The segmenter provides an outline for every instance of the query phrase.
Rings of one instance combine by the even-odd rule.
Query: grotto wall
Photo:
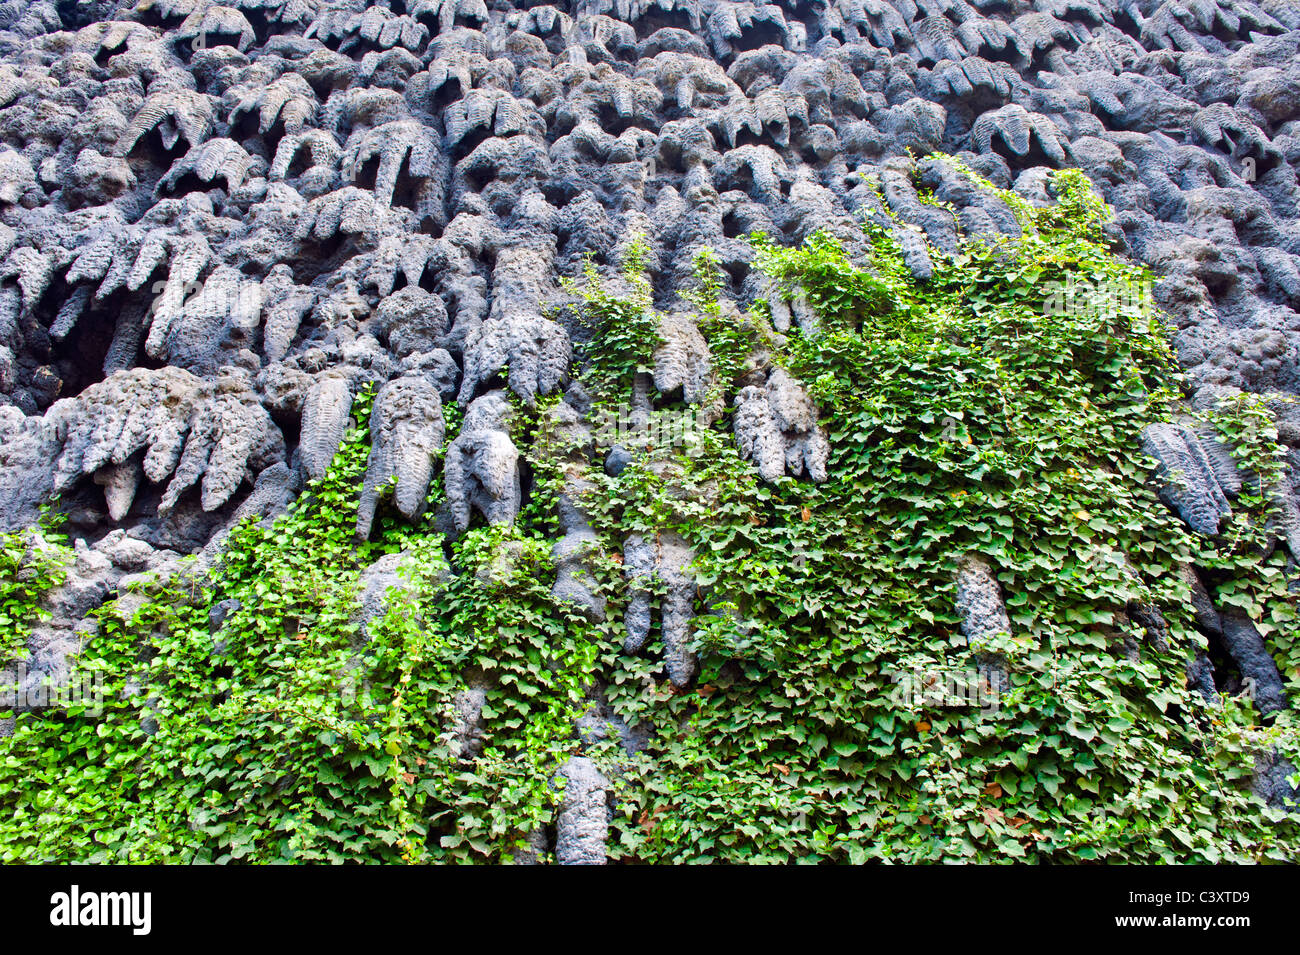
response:
[[[564,393],[568,428],[583,428],[584,400],[569,384],[575,345],[560,278],[614,265],[632,237],[642,234],[665,344],[640,383],[639,402],[705,402],[712,369],[705,339],[676,306],[698,247],[715,249],[731,300],[742,307],[772,292],[745,237],[759,230],[792,244],[825,229],[854,248],[867,221],[893,230],[918,281],[933,273],[925,241],[952,250],[960,235],[1020,233],[1011,209],[926,155],[941,149],[1034,204],[1050,203],[1046,170],[1078,166],[1117,212],[1114,243],[1162,277],[1156,288],[1196,410],[1241,390],[1271,401],[1290,462],[1290,513],[1300,482],[1300,338],[1300,4],[1280,0],[557,0],[554,4],[474,0],[138,0],[0,2],[0,531],[32,526],[43,504],[59,494],[78,553],[51,620],[32,634],[32,677],[62,674],[89,612],[131,574],[171,568],[181,554],[213,555],[234,519],[274,515],[334,458],[362,388],[377,389],[359,535],[366,536],[385,493],[406,518],[419,516],[435,472],[446,481],[445,529],[513,521],[530,481],[510,430],[511,402]],[[825,480],[828,446],[809,396],[783,369],[759,368],[733,398],[736,443],[761,476]],[[1190,426],[1159,425],[1144,444],[1170,476],[1165,499],[1197,533],[1215,534],[1244,480],[1222,448]],[[660,583],[669,679],[686,685],[696,669],[685,640],[692,613],[691,552],[680,540],[628,538],[624,563],[629,584]],[[581,756],[569,766],[561,854],[583,862],[601,857],[603,779]],[[1275,667],[1250,623],[1206,606],[1197,618],[1265,688],[1266,707],[1286,705]],[[598,616],[605,610],[569,570],[582,560],[586,520],[570,506],[555,546],[564,574],[555,586]],[[771,318],[779,331],[816,322],[805,302],[774,299]],[[629,650],[646,640],[651,610],[648,590],[628,609]],[[962,592],[981,607],[1001,600],[986,569]],[[455,402],[464,415],[458,432],[447,428],[443,406]]]

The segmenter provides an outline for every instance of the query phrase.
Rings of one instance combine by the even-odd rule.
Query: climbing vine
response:
[[[1139,436],[1146,425],[1180,414],[1180,382],[1164,330],[1140,310],[1047,309],[1048,289],[1072,280],[1140,286],[1148,276],[1107,249],[1106,211],[1077,172],[1055,176],[1058,205],[1043,210],[1003,193],[1023,226],[1020,240],[968,239],[951,253],[932,248],[933,278],[915,280],[887,222],[867,225],[860,252],[821,232],[794,249],[754,236],[755,265],[814,310],[817,326],[776,332],[767,302],[740,313],[721,301],[717,257],[702,251],[687,295],[714,359],[707,414],[688,433],[647,426],[617,469],[555,427],[558,396],[511,402],[510,436],[524,452],[530,491],[513,525],[474,525],[453,539],[441,532],[442,481],[433,480],[426,515],[412,524],[381,508],[373,540],[354,539],[357,493],[369,449],[367,393],[332,467],[278,519],[237,525],[216,568],[138,585],[106,606],[76,665],[103,678],[102,710],[73,707],[21,714],[0,746],[1,861],[504,861],[534,854],[559,805],[558,768],[580,750],[594,757],[613,786],[610,856],[635,861],[1242,861],[1295,859],[1300,840],[1294,816],[1266,807],[1248,787],[1254,753],[1297,750],[1293,712],[1263,723],[1248,703],[1225,695],[1208,702],[1186,684],[1185,666],[1206,644],[1192,624],[1184,564],[1213,569],[1214,600],[1242,608],[1271,643],[1295,693],[1299,658],[1284,555],[1267,542],[1279,463],[1269,410],[1241,401],[1213,420],[1255,482],[1242,493],[1231,529],[1214,542],[1194,537],[1163,505]],[[591,267],[568,287],[584,337],[574,370],[595,415],[613,413],[660,343],[644,244],[632,240],[613,284]],[[733,441],[729,400],[758,353],[785,367],[815,399],[832,449],[827,482],[760,478]],[[621,554],[628,535],[677,535],[694,550],[696,679],[681,688],[664,679],[658,625],[638,653],[623,650],[628,590]],[[596,618],[555,597],[557,508],[573,493],[596,539],[585,573],[605,611]],[[955,611],[956,568],[967,554],[989,562],[1005,595],[1012,630],[972,646]],[[60,572],[16,536],[0,548],[0,610],[7,625],[28,627]],[[366,568],[400,554],[384,611],[367,620],[361,611]],[[454,737],[460,699],[472,687],[482,693],[480,748],[466,754]],[[650,411],[651,420],[696,412],[671,400]],[[1006,683],[989,683],[987,661],[1001,661]],[[1159,608],[1162,633],[1133,607]],[[596,695],[610,725],[590,725]],[[449,441],[462,415],[447,406]]]
[[[406,862],[502,857],[552,814],[558,796],[550,779],[570,747],[570,728],[582,700],[582,675],[593,667],[593,645],[584,639],[581,621],[549,599],[549,546],[521,528],[474,527],[451,546],[450,565],[429,517],[413,526],[382,514],[379,540],[358,542],[351,536],[369,443],[365,425],[352,428],[328,473],[271,524],[243,523],[231,532],[222,563],[208,577],[189,572],[136,589],[104,607],[99,635],[88,642],[77,666],[103,679],[102,709],[83,706],[20,716],[13,736],[0,741],[0,796],[7,818],[0,859],[19,860],[268,862],[360,860]],[[488,746],[471,766],[452,757],[449,736],[455,697],[473,668],[495,675],[483,713]],[[402,586],[392,588],[386,611],[363,628],[358,606],[362,570],[385,554],[401,553]],[[366,422],[372,395],[363,394],[353,409],[357,422]]]
[[[32,625],[47,616],[48,612],[41,605],[41,597],[64,581],[71,553],[58,530],[57,519],[53,512],[47,512],[41,527],[30,532],[13,532],[0,535],[0,635],[0,663],[11,660],[25,652],[26,637]]]
[[[703,671],[690,691],[643,694],[639,660],[624,660],[610,691],[622,716],[654,724],[656,740],[623,768],[619,850],[642,860],[997,859],[1168,861],[1291,858],[1297,847],[1294,821],[1262,806],[1246,786],[1258,748],[1294,735],[1287,715],[1265,730],[1249,706],[1230,699],[1209,706],[1185,686],[1184,666],[1205,642],[1191,625],[1180,565],[1209,562],[1233,544],[1195,540],[1157,499],[1150,463],[1140,452],[1142,428],[1175,413],[1180,384],[1164,332],[1141,308],[1107,312],[1045,308],[1047,289],[1074,279],[1142,288],[1146,273],[1115,258],[1104,245],[1106,211],[1077,173],[1055,179],[1061,205],[1045,211],[1014,203],[1026,226],[1021,241],[970,240],[950,255],[931,248],[935,278],[917,283],[885,226],[868,226],[869,261],[857,262],[826,233],[793,250],[756,238],[758,265],[813,306],[819,328],[791,331],[776,358],[809,387],[831,432],[831,479],[821,487],[787,478],[763,486],[727,442],[705,442],[691,455],[661,449],[602,484],[604,527],[678,530],[698,547],[697,574],[713,611],[696,619]],[[979,553],[996,566],[1014,629],[997,645],[969,646],[954,611],[955,561]],[[1261,565],[1256,551],[1251,562],[1230,558],[1215,598],[1276,578],[1252,611],[1293,625],[1294,600],[1281,584],[1279,558]],[[1008,662],[1009,687],[974,704],[933,693],[950,674],[974,674],[990,653]],[[1136,603],[1160,607],[1170,635],[1150,634],[1125,611]],[[716,505],[690,512],[691,486],[721,488]],[[678,466],[658,482],[655,453]]]

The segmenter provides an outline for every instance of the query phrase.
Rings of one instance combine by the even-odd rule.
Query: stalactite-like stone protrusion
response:
[[[1231,507],[1221,480],[1223,465],[1216,466],[1194,431],[1187,427],[1163,423],[1149,426],[1143,434],[1143,449],[1159,461],[1162,481],[1161,496],[1194,531],[1211,536],[1218,534],[1221,521],[1231,513]],[[1240,486],[1238,477],[1236,487]]]
[[[352,394],[347,380],[337,377],[327,377],[316,384],[308,394],[304,404],[300,450],[303,467],[310,478],[319,479],[324,476],[340,446],[347,429],[352,402]]]
[[[624,643],[625,652],[639,652],[650,632],[652,599],[651,588],[658,581],[664,591],[660,600],[661,636],[664,646],[666,667],[671,681],[678,686],[686,686],[695,674],[697,662],[689,644],[691,622],[694,617],[694,602],[697,586],[689,568],[695,557],[694,551],[679,535],[662,532],[654,542],[640,535],[630,535],[624,544],[623,565],[630,592],[629,602],[625,612],[626,637]]]
[[[562,865],[597,865],[605,863],[609,823],[608,794],[610,784],[591,759],[579,756],[571,758],[560,771],[564,781],[564,792],[557,822],[556,859]]]
[[[472,510],[477,510],[491,523],[513,523],[522,500],[518,464],[519,453],[509,434],[510,405],[502,392],[494,391],[477,398],[469,407],[459,434],[449,445],[444,470],[448,501],[457,529],[468,529]]]
[[[981,642],[998,634],[1011,634],[1011,623],[1007,614],[1000,586],[988,562],[976,556],[967,556],[960,561],[957,579],[956,608],[961,620],[962,633],[972,642]]]
[[[776,368],[770,372],[765,386],[749,385],[741,389],[734,402],[737,410],[733,423],[737,444],[742,457],[752,461],[763,480],[774,481],[788,471],[797,477],[806,474],[816,483],[825,482],[830,450],[829,442],[817,423],[817,409],[799,382],[782,369]]]
[[[387,383],[377,394],[371,417],[372,444],[358,510],[356,529],[358,538],[368,538],[378,498],[391,481],[394,502],[399,512],[411,520],[423,514],[434,467],[434,461],[443,443],[444,427],[441,402],[436,386],[422,376],[409,375]]]

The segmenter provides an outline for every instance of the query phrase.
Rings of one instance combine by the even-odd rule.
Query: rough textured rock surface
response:
[[[1185,426],[1161,423],[1150,426],[1144,434],[1144,450],[1158,461],[1163,485],[1160,492],[1163,499],[1178,512],[1189,527],[1201,534],[1214,535],[1218,533],[1221,521],[1231,513],[1230,497],[1240,491],[1241,482],[1230,459],[1217,454],[1212,457],[1193,430]]]
[[[663,342],[655,352],[653,380],[656,389],[665,397],[679,393],[685,402],[697,403],[704,398],[711,380],[711,363],[707,343],[689,315],[673,314],[663,317],[658,331]]]
[[[984,559],[969,555],[961,561],[958,571],[956,593],[956,609],[961,618],[961,630],[970,642],[982,641],[999,634],[1011,634],[1011,628],[1000,586],[990,565]]]
[[[19,663],[0,661],[0,686],[5,687],[0,701],[17,712],[49,706],[52,692],[65,684],[71,672],[72,660],[84,639],[99,630],[100,622],[92,614],[109,595],[147,578],[167,577],[179,570],[179,555],[169,550],[160,550],[118,528],[91,545],[83,539],[76,540],[65,583],[43,596],[42,607],[47,616],[33,628],[27,639],[27,658]],[[29,549],[35,551],[50,546],[37,531],[30,540]]]
[[[483,744],[483,718],[482,711],[487,699],[488,687],[481,679],[474,679],[461,691],[457,694],[453,702],[454,716],[451,727],[449,747],[452,757],[463,763],[471,762],[478,754]]]
[[[395,593],[412,592],[413,588],[409,570],[409,558],[404,553],[395,553],[379,558],[361,572],[360,617],[361,633],[369,637],[369,626],[388,611]]]
[[[1250,681],[1254,701],[1261,713],[1268,715],[1286,707],[1287,699],[1282,680],[1275,662],[1269,653],[1262,637],[1247,616],[1236,607],[1226,608],[1222,614],[1223,634],[1223,643],[1239,667],[1244,678]]]
[[[1256,760],[1255,768],[1254,789],[1270,806],[1280,809],[1284,808],[1293,810],[1300,806],[1300,788],[1291,785],[1289,779],[1297,773],[1294,765],[1275,751],[1259,755]]]
[[[369,535],[378,498],[390,484],[395,506],[403,516],[414,519],[423,513],[434,467],[434,460],[442,445],[445,431],[441,403],[436,384],[421,376],[409,375],[386,383],[377,394],[370,421],[373,439],[361,496],[356,531],[363,540]]]
[[[574,757],[565,764],[560,773],[564,780],[564,792],[558,819],[555,852],[560,865],[603,865],[607,859],[605,845],[609,826],[608,792],[611,784],[601,773],[593,761],[586,757]]]
[[[694,605],[697,585],[688,568],[695,556],[689,545],[676,534],[663,533],[656,542],[637,534],[630,535],[624,544],[623,565],[631,596],[625,614],[627,635],[623,648],[629,652],[637,652],[643,647],[650,633],[653,588],[661,589],[663,597],[659,600],[661,635],[669,678],[677,686],[687,686],[695,672],[697,663],[689,645],[690,623],[695,614]]]
[[[599,541],[581,504],[583,494],[590,489],[590,483],[583,475],[583,467],[594,452],[593,432],[578,407],[584,403],[585,396],[575,383],[564,401],[555,405],[546,420],[540,440],[556,449],[563,459],[564,484],[558,495],[557,516],[562,537],[553,545],[552,555],[556,565],[556,577],[551,594],[559,601],[571,603],[592,621],[603,621],[606,616],[606,600],[596,586],[593,564],[600,551]]]
[[[473,511],[479,511],[489,523],[511,523],[518,512],[521,498],[518,452],[508,432],[511,408],[503,393],[496,390],[480,397],[469,406],[459,434],[448,446],[445,467],[445,477],[448,499],[456,526],[460,530],[467,528]]]
[[[742,389],[734,400],[737,411],[733,424],[738,448],[745,459],[752,461],[764,480],[772,481],[788,471],[796,477],[806,475],[816,482],[825,481],[830,445],[817,423],[817,409],[799,382],[782,369],[774,368],[768,376],[765,386],[749,385]]]
[[[167,501],[134,499],[144,447],[98,435],[106,411],[93,386],[134,370],[210,381],[229,365],[255,381],[244,415],[260,402],[292,437],[281,459],[316,476],[327,463],[355,388],[418,369],[464,405],[501,383],[529,402],[564,386],[571,347],[566,329],[543,313],[587,253],[602,259],[632,230],[647,233],[656,290],[669,295],[700,243],[716,247],[739,302],[767,292],[742,235],[754,228],[782,230],[795,241],[821,227],[852,240],[857,220],[878,220],[896,232],[918,279],[932,268],[910,225],[944,248],[963,232],[1018,234],[1006,206],[913,155],[935,147],[958,153],[996,183],[1035,197],[1045,168],[1080,165],[1120,213],[1117,240],[1167,278],[1156,292],[1177,326],[1177,349],[1195,387],[1295,393],[1300,296],[1296,162],[1300,160],[1296,17],[1287,5],[1054,2],[753,5],[721,0],[655,7],[579,3],[530,8],[310,0],[283,7],[118,2],[80,10],[44,2],[0,31],[12,73],[0,106],[0,401],[23,416],[6,420],[5,524],[23,525],[50,490],[104,486],[111,525],[145,519],[203,475],[185,476]],[[819,474],[826,447],[795,391],[774,380],[738,396],[737,437],[762,473]],[[708,349],[682,316],[670,313],[654,384],[696,401],[709,377]],[[77,442],[114,443],[109,460],[52,476],[48,440],[68,422],[79,425]],[[205,501],[218,509],[254,486],[257,470],[228,472],[223,446]],[[1199,530],[1227,504],[1190,469],[1193,485],[1178,506]],[[1168,466],[1201,463],[1186,434],[1154,433],[1149,441]],[[804,302],[774,302],[777,328],[813,320]],[[201,425],[200,432],[234,427],[229,407]],[[957,213],[917,200],[917,180]],[[282,392],[286,370],[319,379]],[[198,444],[186,472],[209,467]],[[879,180],[888,209],[861,182]],[[169,450],[153,451],[151,483]]]

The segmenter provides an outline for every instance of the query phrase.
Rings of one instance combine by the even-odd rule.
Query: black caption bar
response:
[[[705,872],[449,872],[444,869],[278,868],[174,868],[44,867],[0,870],[0,917],[16,938],[34,935],[53,941],[100,937],[127,948],[201,940],[217,943],[338,943],[341,934],[378,932],[386,944],[442,937],[440,925],[478,926],[485,932],[533,931],[549,934],[570,921],[626,931],[635,921],[648,929],[667,913],[661,899],[676,896],[700,918],[699,938],[717,931],[765,934],[796,926],[815,930],[820,920],[838,931],[859,920],[871,938],[881,931],[920,932],[928,943],[947,941],[979,945],[1025,931],[1055,933],[1041,938],[1087,939],[1122,936],[1185,938],[1193,934],[1226,942],[1243,932],[1280,931],[1289,923],[1294,871],[1283,867],[1155,869],[1129,868],[859,868],[832,874],[788,871],[730,871],[723,882]]]

